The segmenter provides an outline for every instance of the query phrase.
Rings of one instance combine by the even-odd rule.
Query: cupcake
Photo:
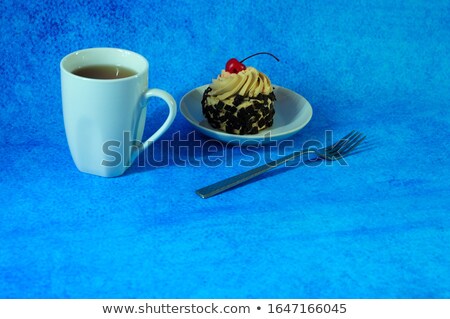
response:
[[[237,59],[230,59],[225,68],[217,78],[215,78],[205,91],[201,102],[203,114],[212,127],[228,133],[241,135],[252,134],[256,134],[263,130],[272,126],[275,112],[274,106],[275,96],[271,82],[267,76],[253,67],[247,67],[241,63],[248,58],[239,62]]]

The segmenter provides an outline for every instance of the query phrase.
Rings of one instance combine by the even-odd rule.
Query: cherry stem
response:
[[[260,53],[256,53],[252,55],[251,55],[240,61],[240,63],[242,63],[246,60],[257,55],[264,54],[270,55],[271,56],[279,62],[280,60],[274,55],[268,52],[258,52]]]

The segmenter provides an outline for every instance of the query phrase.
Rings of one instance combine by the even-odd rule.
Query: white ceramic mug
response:
[[[60,62],[63,111],[66,135],[72,157],[78,169],[83,172],[106,177],[115,177],[123,174],[136,158],[140,151],[144,150],[167,130],[175,118],[177,110],[176,103],[172,96],[166,92],[158,89],[148,89],[148,62],[143,56],[127,50],[112,48],[92,48],[74,52],[64,57]],[[169,107],[169,115],[161,127],[149,138],[145,142],[141,143],[146,117],[146,106],[150,97],[158,97],[163,99]],[[84,77],[73,74],[77,69],[97,65],[111,65],[124,67],[137,73],[129,77],[114,79],[96,79]]]

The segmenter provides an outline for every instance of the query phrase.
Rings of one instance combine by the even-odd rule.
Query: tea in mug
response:
[[[111,65],[93,65],[89,66],[84,66],[71,72],[78,76],[94,79],[118,79],[133,76],[138,73],[133,70],[121,66]]]

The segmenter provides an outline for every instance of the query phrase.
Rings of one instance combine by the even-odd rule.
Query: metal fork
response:
[[[319,149],[306,149],[294,152],[291,154],[265,164],[245,172],[218,182],[197,190],[196,194],[205,199],[213,196],[238,185],[262,174],[276,167],[300,156],[313,153],[323,160],[338,160],[352,152],[356,147],[362,143],[365,137],[361,132],[353,131],[332,145]]]

